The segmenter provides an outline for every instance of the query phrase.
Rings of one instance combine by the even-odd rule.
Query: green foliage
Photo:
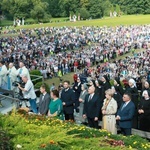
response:
[[[1,0],[0,6],[2,9],[5,16],[10,19],[17,18],[22,18],[22,17],[26,19],[31,17],[37,21],[38,22],[49,22],[50,17],[69,17],[71,10],[74,14],[78,14],[79,10],[83,8],[87,9],[86,10],[86,15],[88,11],[89,14],[90,12],[90,17],[95,18],[100,18],[106,16],[108,16],[110,11],[114,12],[115,10],[119,15],[121,10],[124,14],[150,14],[150,0],[143,0],[145,1],[139,0],[140,1],[134,0],[119,0],[121,1],[115,0],[104,0],[106,1],[100,0]],[[85,9],[84,11],[83,15],[84,13],[85,15]]]
[[[150,6],[150,1],[148,0],[138,0],[140,1],[134,0],[119,0],[121,1],[115,0],[110,0],[111,3],[115,5],[118,4],[123,12],[127,13],[128,14],[149,14],[150,12],[150,8],[149,10]]]
[[[30,70],[31,79],[33,82],[35,84],[42,81],[42,77],[41,72],[38,70],[32,70],[31,72]],[[37,78],[41,77],[40,79]],[[34,75],[35,75],[35,76],[34,77]]]
[[[41,85],[45,84],[44,85],[46,86],[46,90],[49,94],[50,89],[48,84],[46,83],[41,82],[37,82],[34,87],[36,88],[34,89],[40,89]]]
[[[89,19],[90,15],[88,11],[87,12],[86,8],[82,8],[78,11],[80,12],[80,17],[84,19],[82,20]]]
[[[64,121],[52,118],[48,118],[45,116],[33,115],[29,115],[22,110],[17,111],[19,112],[13,112],[9,115],[2,115],[0,116],[2,121],[3,126],[3,130],[7,130],[12,135],[11,138],[11,142],[14,142],[14,146],[13,149],[15,149],[18,144],[25,150],[33,149],[34,150],[38,149],[43,150],[41,149],[60,150],[85,150],[90,149],[97,150],[101,149],[102,150],[118,150],[120,149],[125,150],[133,148],[133,149],[144,150],[142,149],[148,150],[150,149],[150,145],[147,140],[142,138],[138,136],[134,136],[134,135],[126,137],[121,135],[115,135],[110,133],[105,130],[100,129],[100,130],[89,128],[85,126],[80,125],[80,126],[68,121]],[[119,141],[120,141],[125,144],[122,146],[119,145]],[[116,142],[117,144],[112,146],[112,141]],[[0,141],[2,145],[3,142]]]
[[[14,146],[13,142],[11,142],[11,135],[9,134],[1,128],[0,129],[0,150],[13,150],[13,146]]]
[[[90,2],[90,6],[91,6],[89,10],[90,14],[93,19],[97,18],[101,18],[102,16],[101,2],[101,0],[91,0]]]

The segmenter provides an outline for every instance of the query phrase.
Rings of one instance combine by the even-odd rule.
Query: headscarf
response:
[[[131,78],[129,81],[129,82],[133,84],[134,87],[137,87],[136,84],[135,80]]]

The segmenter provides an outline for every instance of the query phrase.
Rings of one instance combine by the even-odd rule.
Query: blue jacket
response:
[[[119,126],[122,128],[132,128],[132,121],[134,116],[135,110],[135,106],[133,102],[131,101],[126,105],[127,106],[122,109],[124,103],[123,103],[117,113],[118,117],[119,115],[121,119],[119,121]]]

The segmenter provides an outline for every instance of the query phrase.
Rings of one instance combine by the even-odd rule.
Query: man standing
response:
[[[50,96],[46,91],[46,86],[43,84],[40,88],[41,96],[40,94],[39,104],[38,113],[41,115],[47,115],[48,111],[48,109],[50,101]]]
[[[90,94],[86,95],[85,100],[83,114],[83,118],[87,118],[89,126],[93,128],[97,128],[98,130],[98,119],[100,111],[101,106],[100,102],[101,104],[99,97],[99,95],[95,94],[95,87],[93,85],[88,88],[88,93]]]
[[[23,93],[24,98],[29,100],[30,105],[31,109],[34,113],[37,113],[36,97],[36,95],[34,90],[34,86],[32,82],[28,77],[28,75],[22,75],[22,80],[25,84],[25,87],[21,87],[20,83],[19,85],[18,83],[18,87]]]
[[[0,87],[3,89],[7,89],[7,70],[6,66],[5,66],[3,61],[0,61]]]
[[[126,136],[131,135],[131,131],[133,118],[135,111],[135,106],[133,102],[131,100],[131,94],[129,93],[124,93],[123,98],[124,103],[121,106],[117,113],[116,120],[120,121],[119,122],[119,124],[121,131],[121,133]]]
[[[79,105],[79,98],[81,91],[81,82],[79,76],[77,79],[77,82],[74,83],[73,89],[75,93],[75,107],[76,113],[79,113],[79,107],[78,109]]]
[[[74,120],[74,114],[73,116],[74,111],[74,107],[75,97],[74,93],[72,89],[70,89],[70,82],[68,81],[64,81],[64,85],[63,83],[64,89],[63,89],[61,94],[61,98],[63,106],[63,107],[65,118],[65,120]]]
[[[17,74],[20,79],[21,77],[21,76],[25,74],[26,76],[27,74],[27,78],[30,79],[30,75],[28,70],[25,66],[23,62],[19,62],[19,67],[21,67],[17,70]],[[20,81],[20,80],[19,79],[19,81]]]
[[[12,83],[17,80],[17,71],[14,65],[12,64],[14,63],[10,63],[9,65],[9,69],[7,75],[7,86],[9,90],[13,90],[14,89],[14,85],[13,87]]]

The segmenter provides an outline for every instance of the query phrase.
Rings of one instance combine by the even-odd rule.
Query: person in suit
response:
[[[138,127],[138,109],[137,111],[138,103],[138,98],[139,94],[138,96],[138,91],[135,80],[131,78],[131,80],[130,78],[128,82],[129,86],[126,90],[126,92],[131,93],[132,99],[133,104],[134,103],[136,111],[135,109],[135,111],[133,121],[133,128],[137,129]]]
[[[131,131],[133,119],[135,111],[135,106],[133,102],[131,101],[131,97],[132,97],[131,93],[124,93],[123,98],[124,103],[121,106],[117,113],[116,120],[119,121],[119,126],[121,130],[121,133],[126,136],[131,135]]]
[[[146,90],[144,90],[142,94],[143,98],[140,100],[139,105],[138,112],[140,116],[139,117],[139,129],[145,131],[150,132],[150,91]]]
[[[41,94],[39,100],[38,114],[41,115],[47,115],[48,111],[48,109],[50,101],[50,96],[46,91],[46,87],[43,83],[43,85],[41,85],[40,90]]]
[[[95,87],[96,86],[92,85],[88,88],[88,95],[86,95],[85,100],[83,113],[83,117],[84,119],[87,118],[89,127],[96,128],[98,129],[99,128],[98,123],[98,119],[100,111],[100,102],[99,97],[96,93],[95,95]]]
[[[67,81],[64,81],[63,85],[64,89],[62,90],[60,99],[62,100],[63,107],[63,111],[65,116],[65,120],[74,120],[74,114],[73,116],[74,110],[75,97],[75,93],[70,87],[70,82],[66,80]]]
[[[113,134],[117,134],[116,122],[115,115],[117,111],[117,103],[115,99],[113,98],[113,94],[114,94],[112,89],[109,89],[105,91],[105,96],[106,98],[104,99],[103,106],[101,110],[102,110],[103,118],[102,120],[103,122],[102,128],[105,129]]]
[[[104,86],[103,88],[102,83],[103,85],[102,81],[98,80],[95,81],[96,87],[95,93],[99,95],[100,105],[101,103],[100,107],[100,111],[102,107],[103,106],[103,102],[105,98]],[[99,120],[102,121],[102,112],[101,110],[99,116]]]
[[[82,116],[83,116],[83,111],[85,98],[88,93],[87,91],[88,87],[86,84],[87,83],[85,83],[81,85],[81,90],[82,90],[80,94],[79,101],[80,102],[79,109],[79,116],[80,116],[83,123],[86,121]]]
[[[14,63],[10,63],[9,65],[9,69],[7,73],[7,86],[9,90],[13,90],[15,87],[11,84],[16,81],[17,81],[17,71],[14,65],[12,64]]]
[[[74,83],[73,88],[73,89],[75,93],[75,109],[78,114],[79,111],[79,107],[78,109],[79,105],[79,98],[81,91],[81,81],[79,77],[77,78],[77,82]]]

